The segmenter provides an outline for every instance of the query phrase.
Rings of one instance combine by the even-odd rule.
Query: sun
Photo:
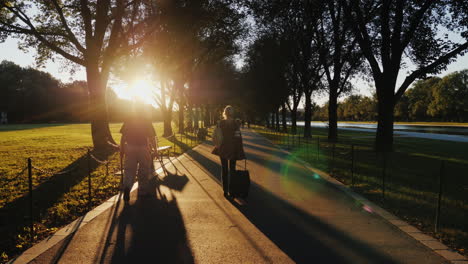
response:
[[[132,84],[130,90],[133,97],[132,99],[143,102],[147,104],[152,104],[154,100],[154,93],[153,95],[154,87],[146,80],[138,80]]]
[[[157,107],[156,100],[157,95],[159,90],[156,84],[152,81],[143,79],[139,79],[126,86],[117,87],[114,90],[119,98],[143,103],[153,105],[151,106]]]

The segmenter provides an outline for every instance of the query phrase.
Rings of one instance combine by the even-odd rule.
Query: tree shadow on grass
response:
[[[70,191],[73,187],[81,182],[84,178],[88,176],[88,158],[86,153],[80,157],[66,167],[61,170],[58,174],[52,175],[49,179],[33,189],[32,195],[33,199],[33,217],[34,221],[38,221],[64,194]],[[0,234],[7,230],[11,230],[11,226],[19,226],[29,222],[30,212],[30,196],[27,191],[24,195],[7,204],[2,208],[0,208]],[[106,160],[115,152],[111,150],[105,152],[93,153],[97,157],[102,160]],[[91,173],[99,167],[99,163],[91,159],[89,163]],[[61,174],[59,173],[71,170],[69,173]],[[34,168],[32,173],[39,173]]]

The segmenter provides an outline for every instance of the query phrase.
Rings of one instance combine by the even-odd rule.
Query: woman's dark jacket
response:
[[[230,160],[241,160],[245,159],[245,152],[244,154],[242,139],[240,131],[240,123],[233,120],[222,120],[218,122],[218,126],[220,127],[222,132],[223,138],[222,142],[220,146],[213,149],[212,153],[221,157],[222,158]]]

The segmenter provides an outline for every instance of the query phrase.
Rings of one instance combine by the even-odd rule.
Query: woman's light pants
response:
[[[138,174],[139,190],[139,195],[146,194],[150,193],[149,186],[148,182],[152,175],[152,160],[151,155],[147,146],[127,145],[125,151],[124,174],[123,183],[123,187],[131,189],[136,178]]]

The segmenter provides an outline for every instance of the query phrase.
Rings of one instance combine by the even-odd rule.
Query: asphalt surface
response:
[[[132,192],[130,204],[124,204],[122,200],[67,238],[34,259],[31,263],[294,263],[447,263],[444,259],[372,212],[372,208],[367,208],[358,203],[272,145],[269,141],[253,132],[243,131],[244,143],[252,184],[247,201],[225,199],[220,186],[220,167],[218,158],[210,153],[212,146],[208,143],[203,144],[174,161],[174,166],[167,166],[169,173],[160,175],[160,180],[154,183],[155,194],[151,197],[137,198],[137,191]],[[238,168],[243,168],[243,162],[238,162]]]

